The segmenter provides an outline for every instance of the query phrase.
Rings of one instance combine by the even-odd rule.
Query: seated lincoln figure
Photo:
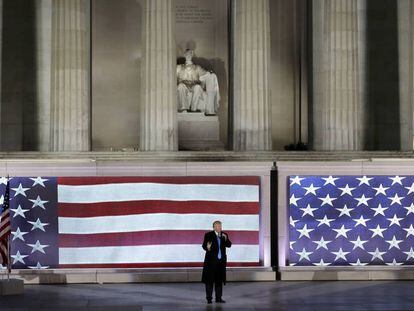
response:
[[[187,49],[184,54],[185,60],[185,64],[181,64],[177,65],[177,96],[178,112],[204,112],[205,115],[216,115],[219,107],[219,101],[220,99],[217,76],[212,72],[207,70],[200,66],[193,63],[192,60],[195,51],[191,49]]]

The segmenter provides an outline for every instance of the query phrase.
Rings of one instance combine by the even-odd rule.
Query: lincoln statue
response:
[[[194,50],[188,49],[184,52],[185,64],[181,64],[177,65],[177,96],[178,112],[202,112],[207,116],[212,115],[216,115],[218,110],[220,97],[217,76],[212,72],[207,70],[200,66],[193,63]]]

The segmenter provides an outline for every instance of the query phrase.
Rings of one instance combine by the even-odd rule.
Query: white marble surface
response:
[[[201,282],[201,278],[202,268],[156,268],[148,269],[144,268],[142,269],[58,269],[36,270],[25,269],[23,270],[12,270],[11,277],[18,280],[23,280],[25,284],[59,284],[82,283],[123,283],[160,282]],[[271,268],[259,267],[242,267],[240,268],[227,268],[227,279],[229,282],[234,281],[276,281],[276,273]],[[5,278],[5,272],[0,270],[0,278]],[[0,294],[1,292],[1,282],[0,284]]]
[[[264,150],[272,150],[271,130],[269,74],[270,60],[270,27],[269,0],[236,0],[234,3],[235,12],[234,13],[234,75],[233,142],[233,149],[239,151]]]
[[[88,72],[89,68],[88,32],[89,26],[88,6],[89,2],[85,0],[53,0],[51,15],[52,20],[51,77],[50,141],[49,150],[54,151],[90,151],[90,112]]]
[[[220,140],[220,125],[218,116],[205,116],[204,113],[177,113],[177,114],[179,145],[179,150],[224,150],[224,144]]]
[[[400,115],[400,130],[401,150],[413,150],[413,125],[414,83],[414,3],[410,0],[397,0],[398,12],[398,36],[399,68],[399,79]]]
[[[49,151],[51,104],[51,69],[52,55],[51,51],[52,45],[52,0],[39,0],[35,1],[36,11],[36,44],[36,72],[37,76],[36,83],[36,97],[39,113],[37,113],[37,117],[38,129],[37,133],[38,147],[40,151]]]
[[[361,267],[339,266],[334,266],[330,267],[281,267],[280,270],[281,280],[287,281],[324,280],[414,280],[414,266],[400,266],[396,267],[388,266],[365,266]]]
[[[365,17],[366,0],[317,0],[312,2],[313,28],[312,38],[313,42],[313,83],[314,87],[313,110],[313,147],[317,150],[360,150],[364,148],[364,106],[366,102],[364,95],[365,63],[364,61],[366,44],[364,39],[366,18]]]
[[[174,40],[175,10],[174,2],[170,0],[159,1],[145,0],[143,10],[143,18],[144,20],[142,32],[143,43],[143,54],[141,78],[142,83],[141,87],[142,99],[140,106],[140,150],[144,151],[165,150],[178,150],[176,109],[176,78],[175,74],[176,52],[176,48]]]

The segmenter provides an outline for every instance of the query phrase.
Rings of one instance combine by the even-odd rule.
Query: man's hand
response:
[[[212,243],[213,242],[207,242],[207,247],[208,251],[210,251]]]
[[[222,233],[222,235],[225,239],[226,241],[227,239],[227,235],[224,233]]]

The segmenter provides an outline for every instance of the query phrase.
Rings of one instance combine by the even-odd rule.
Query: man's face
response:
[[[215,223],[214,226],[214,230],[217,232],[221,232],[222,231],[222,227],[221,223]]]
[[[186,51],[184,56],[185,56],[186,61],[191,61],[193,57],[193,50],[190,50]]]

